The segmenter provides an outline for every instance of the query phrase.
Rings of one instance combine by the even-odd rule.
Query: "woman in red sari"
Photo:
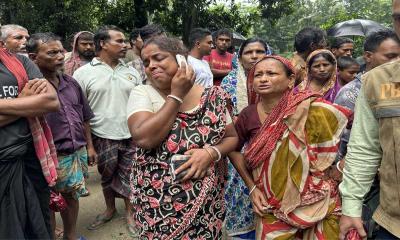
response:
[[[227,163],[222,157],[232,151],[237,143],[237,136],[227,109],[228,97],[220,87],[213,87],[205,89],[201,86],[194,83],[194,74],[192,68],[182,63],[182,67],[177,67],[176,54],[185,55],[186,51],[178,39],[159,37],[146,42],[141,53],[146,72],[152,85],[137,86],[132,92],[128,104],[128,124],[133,138],[137,145],[137,152],[133,164],[133,171],[131,179],[132,199],[135,210],[135,216],[139,229],[140,239],[222,239],[221,231],[225,213],[224,198],[224,181],[227,171]],[[170,168],[175,163],[171,160],[179,154],[187,155],[188,161],[177,169]],[[179,155],[180,160],[186,158]]]
[[[294,69],[288,60],[278,56],[266,56],[254,66],[249,75],[249,80],[253,82],[254,89],[259,96],[260,101],[244,109],[240,114],[235,125],[239,136],[239,143],[249,142],[244,156],[234,153],[233,163],[249,188],[254,211],[257,215],[256,239],[337,239],[339,232],[340,201],[337,187],[338,183],[330,176],[330,170],[335,158],[340,135],[342,130],[346,125],[349,112],[343,108],[331,104],[321,99],[319,94],[311,91],[300,91],[295,93],[290,89],[294,84]]]

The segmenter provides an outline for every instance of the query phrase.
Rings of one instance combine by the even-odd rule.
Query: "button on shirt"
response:
[[[81,88],[75,79],[67,75],[60,75],[58,80],[60,80],[57,92],[60,104],[60,111],[46,114],[46,119],[52,131],[54,142],[58,153],[71,154],[87,144],[85,136],[84,122],[89,120],[94,117],[94,115],[90,108],[85,96],[84,96]]]
[[[108,64],[102,62],[95,57],[90,64],[87,64],[76,70],[73,76],[78,82],[82,88],[84,94],[87,98],[89,104],[95,115],[90,121],[91,129],[92,133],[97,136],[105,139],[118,140],[127,139],[131,137],[127,123],[127,115],[126,111],[129,94],[134,87],[142,84],[142,80],[138,72],[132,67],[130,67],[121,61],[113,70]]]

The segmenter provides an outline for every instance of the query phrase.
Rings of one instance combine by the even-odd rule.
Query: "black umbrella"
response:
[[[366,36],[373,32],[375,32],[380,30],[385,29],[385,27],[375,21],[363,19],[353,19],[355,20],[350,20],[342,22],[339,23],[334,26],[328,30],[328,35],[333,37],[346,36]]]

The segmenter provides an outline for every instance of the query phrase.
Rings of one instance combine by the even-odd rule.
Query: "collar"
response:
[[[400,60],[396,60],[398,61],[392,62],[393,66],[393,73],[391,79],[390,77],[390,82],[399,83],[400,83]]]
[[[100,60],[96,57],[94,57],[90,63],[92,66],[101,65],[107,65],[107,66],[109,65],[105,63]],[[122,59],[118,59],[119,62],[117,66],[122,65],[126,67],[128,67],[128,66]]]

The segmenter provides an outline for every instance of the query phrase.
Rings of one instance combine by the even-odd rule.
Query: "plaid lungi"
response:
[[[101,138],[93,135],[93,141],[96,151],[98,155],[98,170],[101,175],[101,183],[104,190],[111,187],[114,191],[127,198],[129,197],[130,190],[129,179],[130,179],[131,167],[134,155],[134,147],[132,139],[117,140],[113,140]]]

